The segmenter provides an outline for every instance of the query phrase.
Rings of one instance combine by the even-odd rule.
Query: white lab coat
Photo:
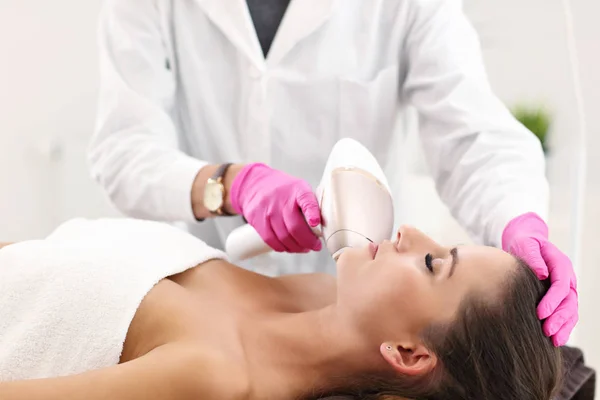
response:
[[[208,163],[262,161],[316,185],[331,147],[341,137],[353,137],[368,147],[379,160],[389,176],[394,174],[403,153],[402,139],[395,136],[396,115],[410,104],[419,114],[419,132],[426,159],[442,200],[475,241],[498,246],[505,223],[528,210],[547,217],[548,195],[543,152],[537,139],[513,118],[491,90],[484,69],[478,38],[462,11],[461,0],[292,0],[265,61],[245,0],[106,0],[101,13],[99,38],[101,83],[96,131],[90,147],[91,172],[120,210],[133,217],[184,222],[189,230],[216,247],[222,247],[227,234],[242,223],[240,218],[220,218],[198,224],[191,211],[190,190],[197,171]],[[322,270],[331,271],[332,263],[324,252],[319,255],[274,255],[269,274]],[[398,210],[405,195],[419,196],[391,176]]]

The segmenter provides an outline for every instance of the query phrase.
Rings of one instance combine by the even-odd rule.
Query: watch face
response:
[[[214,212],[221,208],[223,201],[223,188],[221,183],[217,182],[210,182],[210,181],[206,183],[204,193],[204,205],[209,211]]]

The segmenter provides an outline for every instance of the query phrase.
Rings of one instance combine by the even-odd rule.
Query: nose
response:
[[[396,237],[396,241],[394,242],[398,243],[401,239],[402,237],[402,233],[403,227],[400,227],[397,232]]]
[[[403,225],[399,227],[399,228],[396,235],[396,241],[400,241],[401,240],[403,236],[407,236],[411,234],[411,232],[413,232],[417,231],[415,227],[411,225]]]
[[[407,251],[410,247],[410,239],[413,234],[416,230],[416,228],[410,225],[402,225],[398,230],[396,235],[396,239],[394,244],[398,251]]]

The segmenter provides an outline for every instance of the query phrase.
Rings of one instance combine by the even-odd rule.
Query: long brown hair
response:
[[[550,400],[555,393],[561,377],[561,353],[543,333],[541,325],[536,313],[536,307],[548,288],[548,282],[539,281],[529,267],[521,261],[517,261],[519,265],[516,272],[507,279],[499,301],[489,303],[476,296],[464,300],[457,318],[453,323],[443,326],[432,326],[422,334],[424,342],[438,357],[438,364],[432,373],[416,379],[393,376],[365,376],[347,383],[330,395],[343,395],[362,400],[378,400],[398,397],[428,400]]]

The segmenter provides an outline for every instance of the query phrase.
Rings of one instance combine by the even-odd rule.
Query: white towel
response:
[[[44,240],[23,242],[5,247],[0,252],[0,381],[63,376],[114,365],[118,363],[129,326],[141,301],[154,285],[164,278],[184,271],[210,259],[227,259],[222,251],[212,248],[193,236],[167,224],[129,219],[108,219],[92,220],[76,219],[63,224]]]

